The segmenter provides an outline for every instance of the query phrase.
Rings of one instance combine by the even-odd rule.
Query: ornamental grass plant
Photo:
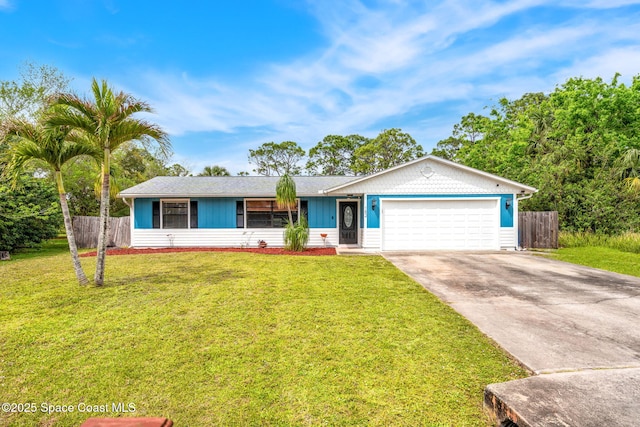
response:
[[[592,247],[600,247],[614,249],[624,252],[636,253],[640,253],[640,233],[629,232],[618,235],[609,235],[586,232],[560,232],[559,237],[559,246],[565,248]]]
[[[285,226],[284,235],[284,239],[285,249],[293,251],[304,251],[309,239],[309,229],[307,220],[305,216],[301,214],[297,222],[293,224],[289,223]]]

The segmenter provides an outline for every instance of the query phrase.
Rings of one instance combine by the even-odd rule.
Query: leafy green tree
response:
[[[42,112],[47,104],[47,99],[52,95],[66,90],[70,80],[54,67],[26,62],[20,67],[20,81],[0,81],[0,121],[13,118],[35,120]]]
[[[328,135],[321,141],[316,144],[309,152],[309,158],[305,168],[310,175],[354,175],[355,151],[363,145],[369,142],[369,139],[360,135],[355,134],[346,136],[334,135]]]
[[[439,146],[441,150],[446,149],[452,160],[537,187],[539,191],[534,197],[521,203],[522,209],[539,210],[558,210],[563,230],[614,233],[640,228],[640,221],[637,214],[639,201],[632,192],[625,191],[624,183],[635,182],[619,178],[634,178],[633,159],[625,165],[624,155],[640,148],[640,78],[635,77],[631,86],[619,83],[617,74],[612,80],[575,78],[569,79],[549,94],[528,93],[515,100],[501,99],[485,120],[475,121],[479,116],[466,116],[454,130],[451,139]]]
[[[275,175],[280,176],[287,175],[300,175],[302,170],[299,163],[305,155],[305,150],[300,147],[296,142],[290,141],[285,141],[280,143],[268,142],[263,144],[256,150],[250,149],[248,159],[250,163],[257,165],[254,171],[260,175],[271,176]]]
[[[95,189],[96,177],[101,177],[101,170],[100,165],[93,160],[84,158],[77,158],[69,166],[63,170],[65,185],[67,192],[70,211],[72,216],[99,216],[100,200],[100,196],[96,197]]]
[[[458,161],[457,154],[461,147],[466,142],[454,136],[450,136],[445,139],[441,140],[437,143],[435,148],[432,148],[431,155],[439,157],[445,159],[453,161]]]
[[[230,172],[225,168],[221,166],[217,165],[212,165],[214,166],[208,166],[204,167],[203,172],[197,175],[199,176],[230,176]]]
[[[163,176],[168,175],[167,158],[167,153],[150,151],[149,147],[141,145],[135,141],[130,141],[122,145],[112,156],[112,164],[116,166],[115,171],[120,178],[124,188],[143,182],[157,176]]]
[[[452,136],[438,142],[431,154],[450,160],[456,161],[460,161],[460,156],[459,151],[466,147],[471,147],[476,144],[480,144],[488,131],[491,120],[485,116],[470,113],[461,119],[460,123],[454,125],[453,129]]]
[[[188,176],[190,175],[190,171],[182,165],[176,163],[171,165],[166,168],[166,174],[169,176],[177,176],[181,177],[184,176]]]
[[[58,234],[62,221],[56,191],[50,180],[43,178],[38,178],[25,174],[17,177],[17,182],[12,182],[6,177],[0,177],[0,250],[11,251],[17,248],[33,246],[45,240],[53,238]]]
[[[2,174],[6,163],[6,152],[9,147],[5,134],[8,129],[7,123],[12,119],[22,119],[36,123],[46,105],[47,98],[52,94],[66,89],[69,79],[56,69],[48,66],[42,66],[27,62],[20,67],[20,78],[16,81],[0,81],[0,174]],[[32,210],[25,206],[14,206],[16,202],[31,200],[23,194],[26,187],[31,187],[37,192],[44,194],[40,191],[44,181],[25,176],[20,180],[24,185],[15,187],[6,183],[1,183],[3,189],[1,197],[5,200],[5,220],[2,228],[0,240],[7,242],[11,240],[17,247],[40,241],[42,236],[47,235],[49,227],[47,221],[54,223],[60,219],[57,215],[41,214],[39,212],[47,212],[47,208]],[[26,221],[33,232],[26,229]],[[29,241],[29,235],[33,237],[34,241]],[[10,227],[18,227],[21,229],[14,229]],[[21,220],[15,218],[26,218]]]
[[[13,136],[13,141],[10,145],[10,160],[7,166],[7,171],[21,173],[26,165],[32,162],[36,162],[48,168],[53,174],[57,186],[60,204],[62,211],[66,233],[75,273],[80,285],[86,285],[88,280],[82,268],[79,258],[73,230],[72,221],[67,202],[67,197],[62,176],[62,169],[64,165],[73,159],[80,156],[88,156],[99,159],[100,153],[96,147],[84,141],[79,140],[73,142],[69,140],[69,128],[52,128],[46,129],[41,126],[35,125],[23,120],[12,120],[9,125],[9,135]]]
[[[143,142],[154,140],[159,144],[160,149],[169,150],[170,144],[167,135],[159,126],[132,116],[137,113],[153,111],[149,105],[123,92],[115,93],[104,80],[100,83],[94,78],[92,84],[93,100],[84,99],[72,94],[66,93],[55,96],[55,104],[60,107],[56,115],[49,117],[48,122],[50,126],[69,126],[100,149],[103,153],[102,164],[102,186],[100,208],[100,225],[98,241],[98,252],[95,278],[95,283],[99,286],[104,283],[104,271],[108,233],[110,198],[110,177],[112,152],[116,150],[125,143],[136,140]]]
[[[249,172],[245,171],[241,171],[237,173],[237,176],[248,176],[250,175]]]
[[[400,129],[393,128],[388,130],[384,130],[375,138],[357,148],[354,153],[355,158],[354,167],[354,171],[358,174],[368,174],[375,173],[420,157],[424,155],[422,146],[417,144],[415,140],[407,133],[402,132]]]

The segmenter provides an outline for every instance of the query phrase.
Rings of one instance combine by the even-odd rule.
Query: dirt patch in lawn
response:
[[[149,248],[145,249],[123,248],[107,249],[107,255],[126,255],[145,254],[164,253],[187,252],[244,252],[265,254],[272,255],[316,256],[336,255],[336,248],[308,248],[301,252],[289,251],[282,248],[213,248],[191,247],[189,248]],[[80,254],[81,257],[87,257],[96,256],[96,251]]]

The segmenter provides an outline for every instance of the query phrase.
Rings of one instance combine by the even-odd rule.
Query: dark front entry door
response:
[[[340,219],[339,232],[339,244],[357,244],[358,242],[357,234],[358,228],[358,217],[357,202],[339,202],[340,210],[340,214],[339,221]]]

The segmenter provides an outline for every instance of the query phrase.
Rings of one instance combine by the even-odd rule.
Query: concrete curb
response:
[[[568,427],[630,426],[637,425],[640,415],[640,368],[592,370],[541,375],[487,386],[484,395],[485,409],[501,423],[509,420],[521,427],[548,426],[553,427],[557,426]]]

